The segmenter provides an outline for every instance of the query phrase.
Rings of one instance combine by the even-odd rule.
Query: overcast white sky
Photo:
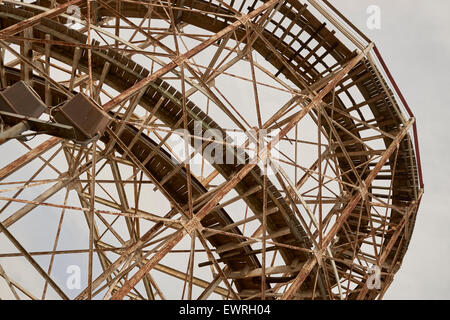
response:
[[[450,115],[447,95],[450,91],[450,82],[448,73],[450,69],[450,1],[444,0],[421,1],[417,0],[335,0],[330,1],[376,43],[396,80],[417,118],[425,184],[425,193],[410,246],[403,264],[385,298],[392,299],[450,299],[450,275],[448,271],[450,262],[450,214],[449,210],[450,200],[450,174],[448,170],[450,162],[450,137],[448,120]],[[369,30],[366,25],[367,16],[366,10],[369,5],[378,5],[381,9],[381,30]]]

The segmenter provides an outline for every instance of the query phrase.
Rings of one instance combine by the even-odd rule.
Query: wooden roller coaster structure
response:
[[[32,2],[0,0],[0,89],[5,90],[22,80],[45,103],[45,112],[39,120],[3,112],[0,133],[0,275],[4,280],[0,289],[1,299],[313,299],[381,299],[387,291],[407,251],[424,188],[415,119],[375,45],[328,1],[268,0],[39,0]],[[59,122],[54,112],[81,92],[99,106],[108,124],[100,134],[82,144],[69,135],[71,127]],[[69,265],[78,267],[79,285],[70,285],[76,274],[67,274]],[[246,136],[240,144],[233,144],[232,132]]]

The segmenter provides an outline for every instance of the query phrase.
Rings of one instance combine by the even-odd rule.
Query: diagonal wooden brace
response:
[[[212,36],[185,53],[178,56],[166,65],[140,81],[111,100],[102,107],[106,110],[108,110],[126,100],[139,90],[147,86],[153,81],[169,72],[179,66],[183,64],[189,59],[224,37],[228,34],[246,23],[279,2],[281,0],[271,0],[246,15],[240,16],[236,21]]]
[[[367,49],[361,52],[348,63],[315,97],[313,97],[311,103],[303,109],[280,131],[278,135],[271,140],[258,154],[259,158],[263,159],[274,146],[305,116],[330,92],[357,63],[362,60],[365,55],[372,48],[371,44]],[[185,228],[178,232],[167,242],[163,245],[159,252],[152,257],[142,268],[127,281],[122,286],[110,299],[115,300],[122,299],[160,260],[178,244],[188,232]],[[246,165],[225,184],[223,188],[204,205],[196,214],[196,218],[200,221],[210,212],[225,195],[229,193],[257,164],[255,160]],[[275,3],[269,0],[266,5],[270,2]]]

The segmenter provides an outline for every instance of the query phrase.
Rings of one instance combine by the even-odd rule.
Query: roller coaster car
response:
[[[87,144],[95,138],[103,134],[109,121],[109,117],[94,100],[82,93],[79,93],[62,105],[52,110],[52,115],[56,122],[71,126],[75,129],[75,133],[76,137],[75,142],[82,144]]]
[[[35,118],[39,118],[45,110],[46,108],[45,104],[42,101],[39,96],[29,85],[22,81],[18,81],[13,85],[8,87],[0,92],[0,111],[4,111],[20,115],[27,117]]]

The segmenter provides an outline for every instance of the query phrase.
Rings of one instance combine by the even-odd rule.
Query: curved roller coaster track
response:
[[[84,143],[43,130],[1,139],[0,188],[0,275],[4,280],[0,289],[1,298],[34,299],[343,299],[381,299],[392,282],[408,248],[423,191],[423,185],[415,119],[376,46],[328,1],[262,0],[158,0],[36,1],[28,3],[12,0],[2,0],[0,6],[0,87],[4,89],[22,81],[34,90],[47,108],[40,119],[47,125],[55,123],[54,110],[81,92],[98,104],[109,123],[102,134]],[[67,266],[75,266],[81,279],[76,286]],[[379,276],[374,286],[372,274]],[[234,136],[244,137],[238,144]]]

